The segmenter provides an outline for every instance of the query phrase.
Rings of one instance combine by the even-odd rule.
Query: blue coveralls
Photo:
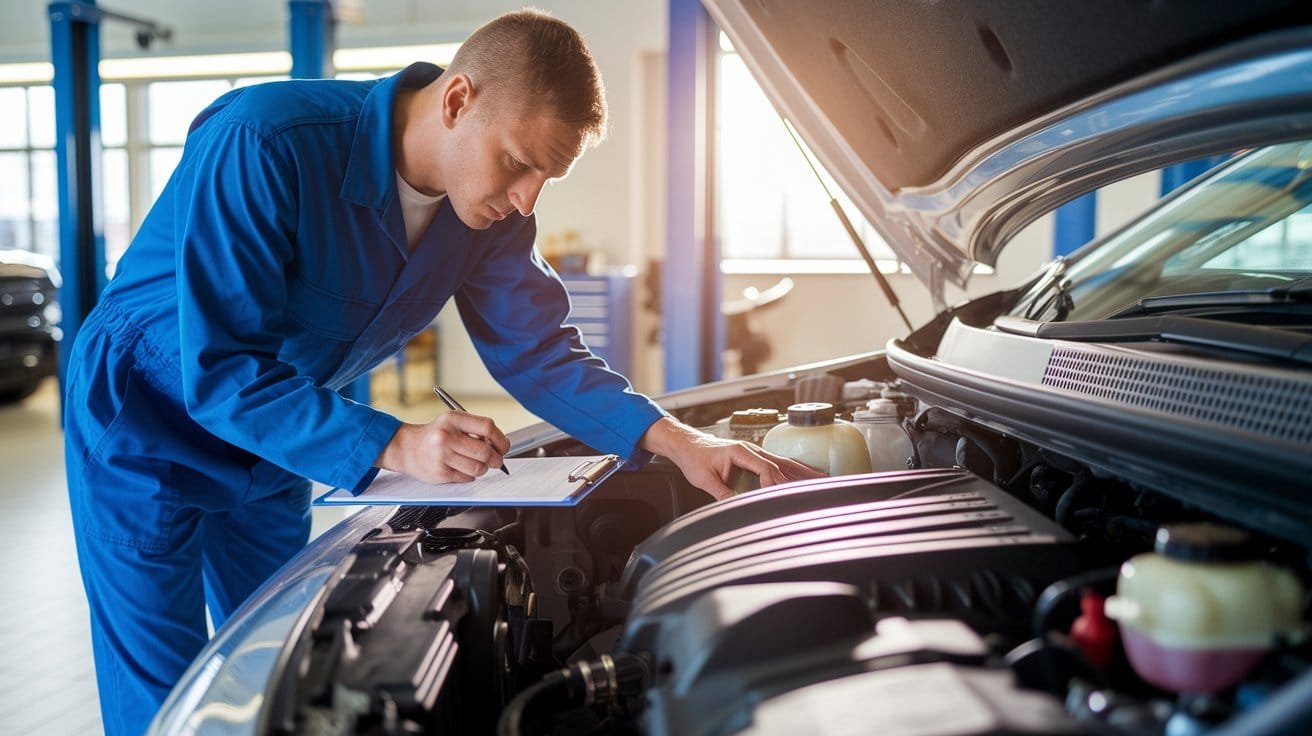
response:
[[[479,354],[498,381],[527,408],[593,447],[642,462],[636,442],[663,412],[584,348],[575,329],[561,326],[570,307],[562,283],[534,250],[535,219],[513,215],[482,232],[465,228],[446,201],[412,254],[408,252],[391,148],[392,108],[398,88],[423,86],[437,77],[439,68],[421,62],[383,81],[283,81],[236,90],[218,99],[194,121],[180,162],[73,345],[66,386],[66,463],[79,559],[89,603],[99,692],[107,732],[139,734],[206,639],[205,604],[216,625],[306,543],[310,524],[308,479],[359,491],[377,472],[373,464],[400,421],[336,393],[423,330],[453,294]]]

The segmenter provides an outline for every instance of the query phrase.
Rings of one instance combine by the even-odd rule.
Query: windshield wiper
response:
[[[1097,342],[1119,342],[1156,341],[1228,350],[1312,365],[1312,336],[1281,329],[1190,317],[1170,315],[1126,318],[1113,321],[1040,322],[1005,315],[995,318],[994,326],[1001,331],[1045,339]]]
[[[1140,298],[1135,303],[1111,314],[1106,319],[1121,319],[1154,313],[1198,308],[1221,307],[1238,307],[1300,303],[1312,301],[1312,277],[1304,277],[1283,286],[1260,290],[1244,290],[1205,292],[1193,292]]]

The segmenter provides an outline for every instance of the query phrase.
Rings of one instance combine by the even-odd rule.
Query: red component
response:
[[[1081,595],[1081,606],[1082,614],[1073,622],[1069,635],[1071,639],[1094,665],[1100,668],[1107,668],[1113,660],[1117,635],[1116,627],[1104,612],[1104,598],[1091,590],[1084,590]]]

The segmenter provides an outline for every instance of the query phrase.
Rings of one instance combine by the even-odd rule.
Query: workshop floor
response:
[[[0,592],[0,734],[30,735],[102,734],[87,620],[87,606],[76,564],[64,473],[56,386],[52,379],[36,394],[20,404],[0,407]],[[396,369],[387,366],[375,373],[372,387],[374,404],[408,421],[424,422],[442,410],[431,391],[432,365],[408,364],[405,379],[409,404],[398,403]],[[460,397],[469,411],[490,416],[506,431],[534,423],[537,419],[509,398]],[[317,535],[345,517],[345,509],[315,509],[313,534]]]

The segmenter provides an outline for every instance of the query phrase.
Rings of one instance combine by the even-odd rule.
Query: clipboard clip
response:
[[[605,478],[619,466],[622,459],[615,455],[607,455],[594,461],[583,461],[568,474],[568,482],[574,482],[582,481],[587,485],[591,485]]]

